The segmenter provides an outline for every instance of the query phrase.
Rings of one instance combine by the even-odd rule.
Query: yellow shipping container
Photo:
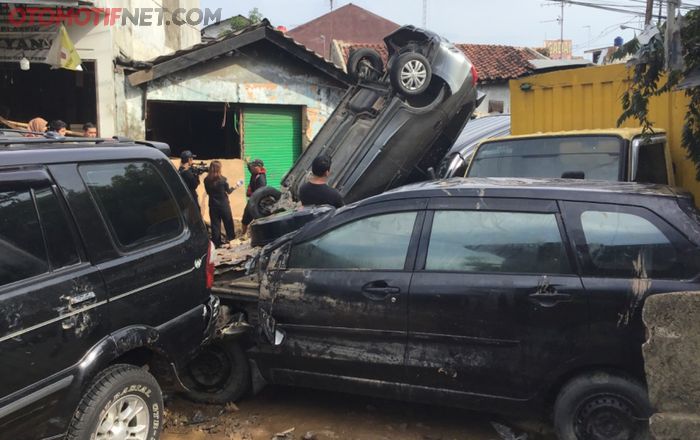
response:
[[[513,135],[558,131],[614,128],[622,111],[621,98],[628,86],[628,71],[624,63],[605,66],[598,66],[539,74],[510,81],[511,117],[511,130]],[[700,183],[695,178],[695,168],[693,162],[686,157],[686,152],[681,145],[681,137],[684,118],[689,101],[683,92],[672,92],[652,99],[650,103],[650,119],[655,127],[666,131],[671,155],[675,168],[676,184],[692,192],[695,196],[696,203],[700,202]],[[639,121],[630,119],[622,127],[639,127]]]

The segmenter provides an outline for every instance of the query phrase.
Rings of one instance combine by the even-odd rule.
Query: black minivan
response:
[[[645,298],[657,293],[700,289],[700,224],[689,194],[661,185],[555,179],[469,179],[448,180],[406,186],[328,213],[262,249],[254,275],[216,290],[225,304],[241,303],[253,281],[258,281],[259,318],[269,342],[253,346],[247,353],[253,362],[253,377],[264,377],[268,382],[329,389],[507,413],[533,412],[543,416],[551,414],[560,440],[646,440],[651,409],[647,396],[641,348],[646,336],[640,314]]]
[[[163,423],[163,403],[160,385],[178,389],[181,371],[211,334],[219,311],[219,300],[209,294],[214,270],[208,258],[212,250],[203,221],[192,198],[165,154],[153,146],[126,141],[80,140],[6,137],[0,140],[0,376],[0,438],[5,439],[158,439]]]

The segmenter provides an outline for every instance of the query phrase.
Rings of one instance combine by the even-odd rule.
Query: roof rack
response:
[[[109,146],[119,146],[128,143],[153,147],[157,149],[167,156],[171,156],[171,150],[168,144],[162,142],[152,141],[135,141],[129,138],[120,136],[115,136],[112,138],[100,138],[70,137],[54,138],[36,137],[28,138],[24,137],[12,138],[4,138],[0,137],[0,147],[5,146],[30,145],[35,144],[39,145],[76,144],[84,144],[80,146],[88,147],[92,145]]]

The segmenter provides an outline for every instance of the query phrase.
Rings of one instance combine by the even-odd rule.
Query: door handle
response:
[[[69,305],[72,307],[86,303],[95,299],[96,295],[93,291],[88,291],[71,297],[67,297]]]
[[[389,286],[385,281],[375,282],[369,283],[362,287],[362,292],[364,296],[371,300],[378,301],[384,300],[390,295],[400,293],[400,288],[392,286]]]
[[[552,307],[558,304],[558,303],[571,301],[572,295],[567,293],[563,293],[553,292],[549,293],[543,292],[536,292],[528,296],[530,301],[534,304],[539,305],[543,307]]]

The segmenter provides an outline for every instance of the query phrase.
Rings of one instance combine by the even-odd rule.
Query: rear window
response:
[[[580,178],[618,181],[622,175],[621,157],[623,157],[624,143],[620,138],[612,136],[578,136],[572,137],[521,139],[483,143],[472,160],[468,176],[475,177],[571,178]]]
[[[663,143],[657,143],[653,144],[645,145],[640,146],[639,153],[637,174],[635,182],[648,183],[667,184],[668,182],[665,152]]]
[[[183,229],[177,205],[164,181],[154,166],[147,162],[120,162],[112,163],[81,165],[80,172],[119,247],[125,249],[132,249],[143,245],[165,241],[179,235]]]

